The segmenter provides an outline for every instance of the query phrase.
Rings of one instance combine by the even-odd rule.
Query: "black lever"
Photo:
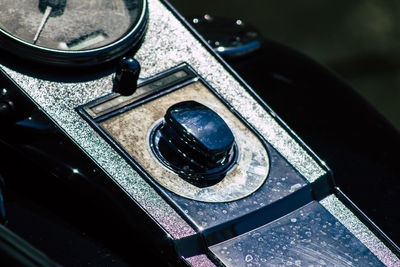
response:
[[[136,91],[137,87],[137,82],[139,78],[139,74],[141,69],[138,61],[133,58],[123,58],[118,64],[116,73],[114,81],[114,86],[113,90],[125,96],[132,95]]]

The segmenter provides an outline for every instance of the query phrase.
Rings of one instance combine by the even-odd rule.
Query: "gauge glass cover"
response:
[[[32,58],[51,62],[54,58],[54,62],[67,63],[73,61],[72,57],[83,57],[82,62],[89,57],[103,56],[103,60],[108,60],[120,55],[137,42],[144,30],[146,17],[146,5],[145,0],[93,0],[89,1],[75,0],[1,0],[0,5],[0,47],[12,53],[29,52]],[[17,44],[16,52],[12,44]]]

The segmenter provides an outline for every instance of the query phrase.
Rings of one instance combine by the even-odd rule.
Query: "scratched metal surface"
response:
[[[309,204],[271,223],[250,232],[209,248],[226,266],[344,266],[385,266],[382,262],[358,239],[342,224],[321,205],[318,202],[314,201]]]

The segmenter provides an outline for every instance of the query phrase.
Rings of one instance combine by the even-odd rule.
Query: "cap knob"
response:
[[[207,183],[219,181],[234,164],[237,157],[237,149],[233,134],[229,127],[219,115],[209,108],[195,101],[186,101],[175,104],[168,109],[164,117],[164,121],[153,130],[152,146],[155,153],[162,162],[176,172],[184,179]]]

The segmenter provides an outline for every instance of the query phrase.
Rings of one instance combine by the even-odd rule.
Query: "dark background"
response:
[[[205,0],[201,1],[185,0],[169,0],[184,17],[200,16],[206,14],[244,20],[245,23],[253,25],[261,32],[264,37],[287,45],[311,57],[340,75],[396,127],[400,130],[400,53],[398,49],[400,40],[400,2],[395,0],[381,1],[377,0],[349,1],[342,0],[332,1],[315,1],[307,0],[299,2],[293,1],[247,0]]]

